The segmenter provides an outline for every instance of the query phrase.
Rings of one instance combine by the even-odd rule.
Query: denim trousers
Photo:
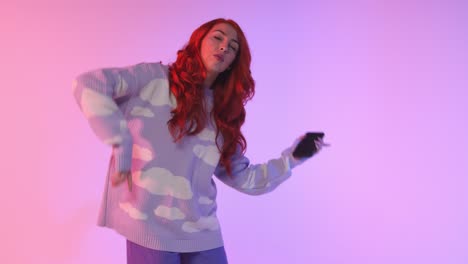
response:
[[[147,248],[127,240],[127,264],[227,264],[228,262],[224,247],[220,247],[204,251],[186,253],[162,251]]]

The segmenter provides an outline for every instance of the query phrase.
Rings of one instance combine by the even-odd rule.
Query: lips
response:
[[[217,54],[213,55],[221,62],[224,62],[224,56]]]

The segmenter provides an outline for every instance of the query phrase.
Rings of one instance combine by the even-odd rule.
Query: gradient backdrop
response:
[[[124,66],[144,61],[172,62],[178,49],[184,45],[192,31],[202,23],[217,17],[233,18],[244,28],[253,54],[252,71],[257,84],[257,96],[247,105],[248,117],[243,130],[249,143],[247,154],[253,162],[263,162],[276,156],[304,132],[322,130],[331,146],[294,171],[294,176],[272,193],[252,198],[228,188],[219,181],[219,213],[230,263],[399,264],[468,264],[468,30],[468,1],[377,1],[251,1],[243,0],[161,1],[5,1],[0,4],[1,146],[1,183],[0,263],[61,263],[125,263],[125,241],[112,230],[97,227],[96,223],[110,151],[91,131],[72,97],[70,84],[76,75],[90,69],[111,66]]]

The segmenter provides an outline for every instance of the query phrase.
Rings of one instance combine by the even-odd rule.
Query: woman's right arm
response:
[[[81,111],[84,115],[93,131],[100,140],[106,144],[113,146],[113,150],[116,163],[116,169],[121,172],[126,171],[130,171],[131,164],[133,140],[127,125],[126,121],[115,100],[118,99],[124,100],[138,94],[141,89],[154,78],[161,77],[162,72],[160,63],[139,63],[139,64],[118,68],[105,68],[89,71],[81,74],[73,80],[73,95]]]

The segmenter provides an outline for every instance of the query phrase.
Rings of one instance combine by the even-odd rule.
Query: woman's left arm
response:
[[[292,169],[306,160],[307,159],[297,159],[293,157],[292,153],[299,140],[295,140],[297,141],[289,148],[283,151],[279,158],[272,159],[262,164],[250,164],[249,159],[242,154],[239,148],[232,158],[232,176],[229,176],[224,166],[219,163],[213,174],[220,180],[229,186],[241,192],[251,195],[258,195],[267,193],[273,190],[291,176]]]

